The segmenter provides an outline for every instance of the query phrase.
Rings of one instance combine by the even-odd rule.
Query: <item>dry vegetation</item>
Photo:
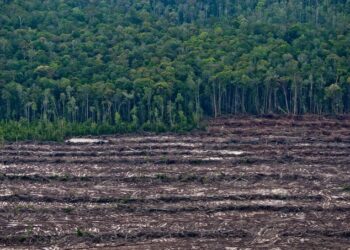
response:
[[[15,143],[3,145],[1,151],[0,180],[0,247],[19,248],[27,249],[48,246],[80,248],[85,249],[89,247],[131,249],[174,249],[178,248],[213,249],[230,249],[250,247],[320,249],[346,249],[350,244],[350,117],[329,118],[305,116],[293,118],[253,118],[245,117],[217,119],[211,122],[207,131],[188,134],[136,135],[101,137],[105,141],[100,143]]]

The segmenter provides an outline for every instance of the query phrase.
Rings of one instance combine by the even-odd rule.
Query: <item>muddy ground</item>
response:
[[[78,140],[73,143],[9,143],[2,146],[0,157],[0,248],[17,249],[58,248],[93,249],[97,248],[142,249],[242,249],[259,247],[270,249],[348,249],[350,245],[350,117],[329,118],[312,116],[290,118],[272,117],[267,118],[237,117],[212,120],[207,130],[182,134],[167,134],[121,135],[100,137],[101,142],[85,143]]]

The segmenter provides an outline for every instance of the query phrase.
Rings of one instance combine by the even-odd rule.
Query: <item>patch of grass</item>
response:
[[[67,174],[64,175],[60,177],[60,181],[64,181],[65,182],[69,180],[70,178],[71,177]]]
[[[350,185],[345,185],[344,187],[343,185],[343,189],[342,187],[343,191],[350,192]]]
[[[34,230],[33,226],[29,226],[25,229],[27,230],[25,231],[27,236],[29,236],[33,235],[33,228]]]
[[[74,209],[73,207],[65,207],[67,208],[63,208],[63,212],[66,213],[71,213],[75,210]]]
[[[27,241],[27,236],[21,235],[20,237],[19,235],[18,241],[21,243],[23,243]]]
[[[205,180],[205,177],[193,174],[181,174],[178,176],[178,180],[182,182],[188,182],[195,181],[199,182],[203,184]]]
[[[189,159],[189,164],[194,165],[199,165],[204,163],[206,162],[200,159],[191,159],[190,161]]]
[[[84,232],[79,228],[77,228],[76,231],[76,235],[79,237],[83,237],[84,236]]]
[[[20,214],[26,211],[34,211],[36,210],[34,206],[30,205],[19,205],[15,206],[13,210],[14,214]]]
[[[157,180],[166,181],[167,181],[171,178],[166,175],[167,174],[162,173],[158,173],[160,174],[156,174],[155,177]]]
[[[118,202],[120,204],[126,204],[130,203],[133,199],[130,197],[125,197],[121,198]]]
[[[244,157],[246,158],[242,158],[239,162],[239,163],[246,164],[252,164],[256,162],[256,159],[250,158]]]
[[[216,176],[221,180],[223,180],[226,176],[226,174],[222,172],[221,171],[219,175]]]
[[[79,237],[93,237],[93,236],[90,232],[82,230],[83,229],[77,228],[76,229],[76,235]]]
[[[62,175],[55,175],[50,178],[53,180],[59,181],[63,182],[66,182],[71,179],[71,176],[69,174],[66,174]]]

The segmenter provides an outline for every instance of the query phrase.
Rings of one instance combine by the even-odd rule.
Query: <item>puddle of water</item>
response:
[[[71,138],[71,139],[64,141],[67,143],[106,143],[109,141],[105,140],[98,139],[84,138]]]

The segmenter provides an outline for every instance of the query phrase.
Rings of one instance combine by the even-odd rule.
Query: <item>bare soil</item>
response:
[[[298,117],[270,117],[266,118],[246,117],[221,118],[210,121],[207,131],[201,131],[182,134],[135,134],[98,137],[89,142],[84,140],[72,140],[65,143],[37,143],[33,142],[7,143],[0,148],[0,248],[15,249],[59,248],[90,249],[232,249],[260,248],[273,249],[346,249],[350,246],[350,117],[336,117],[302,116]]]

